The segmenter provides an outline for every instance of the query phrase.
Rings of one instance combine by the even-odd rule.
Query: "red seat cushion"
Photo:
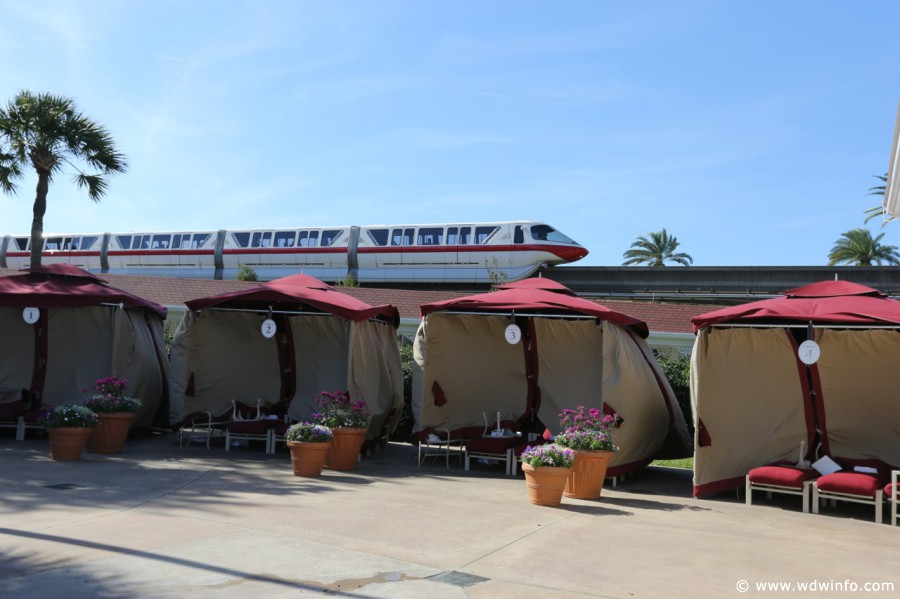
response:
[[[23,405],[21,400],[16,400],[14,401],[0,404],[0,421],[16,421],[22,412]]]
[[[479,438],[470,440],[466,442],[466,447],[468,451],[484,453],[504,454],[510,448],[515,446],[521,442],[521,438],[517,437],[505,438]]]
[[[266,433],[269,429],[274,427],[279,422],[275,420],[254,420],[250,421],[235,421],[228,424],[226,429],[233,434],[257,434],[262,435]]]
[[[836,472],[818,478],[816,484],[819,490],[874,498],[876,491],[880,486],[879,480],[876,476],[868,474],[851,472]]]
[[[811,470],[795,468],[784,466],[764,466],[753,469],[748,474],[751,483],[770,485],[802,489],[804,481],[815,478],[817,474],[815,470]]]
[[[894,493],[895,486],[889,483],[885,486],[884,490],[884,494],[888,497],[893,497]],[[899,493],[900,491],[900,483],[897,483],[896,488]]]

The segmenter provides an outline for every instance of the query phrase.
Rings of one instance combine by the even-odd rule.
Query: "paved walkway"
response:
[[[871,594],[891,597],[900,592],[900,528],[873,522],[870,508],[845,504],[817,515],[799,513],[799,499],[789,497],[749,507],[731,493],[712,500],[692,500],[689,473],[652,467],[605,491],[597,501],[567,500],[558,509],[530,505],[522,478],[503,477],[500,466],[467,472],[435,460],[417,469],[414,448],[399,443],[363,460],[357,470],[347,473],[327,471],[318,480],[293,477],[286,452],[266,457],[261,449],[179,448],[176,437],[158,436],[130,441],[121,456],[86,455],[79,463],[50,461],[47,441],[38,437],[21,442],[0,435],[0,595],[10,597],[288,597],[317,594],[399,598],[650,597],[802,596],[803,592],[782,593],[757,590],[757,583],[816,583],[827,587],[811,594],[817,597],[848,597],[837,585],[891,582],[898,590]],[[742,580],[751,590],[737,592]]]

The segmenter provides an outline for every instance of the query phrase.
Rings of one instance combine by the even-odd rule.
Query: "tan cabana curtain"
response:
[[[161,364],[157,352],[157,338],[162,338],[162,319],[155,315],[145,317],[145,312],[126,309],[117,309],[114,318],[115,330],[112,355],[111,368],[105,376],[112,374],[128,381],[127,395],[142,400],[141,410],[135,415],[134,426],[148,426],[152,424],[154,417],[163,397],[164,377],[168,375],[165,363]]]
[[[603,320],[603,370],[602,393],[603,401],[616,411],[623,421],[613,434],[619,449],[610,461],[610,467],[646,460],[655,455],[663,445],[669,428],[669,413],[661,390],[639,347],[635,344],[634,340],[621,326]]]
[[[693,456],[693,442],[682,411],[675,394],[663,370],[659,365],[647,341],[631,331],[626,331],[643,355],[650,373],[655,378],[658,388],[661,384],[661,397],[669,406],[664,405],[667,415],[671,409],[670,427],[666,438],[661,449],[654,459],[677,459]]]
[[[422,410],[423,402],[425,401],[424,384],[424,369],[425,359],[427,352],[427,344],[425,319],[422,319],[417,330],[413,343],[413,356],[411,390],[411,409],[414,419],[414,431],[421,430],[425,427],[419,426]]]
[[[320,392],[348,391],[348,380],[350,333],[350,322],[339,317],[328,315],[299,315],[290,317],[294,345],[297,382],[297,389],[289,408],[288,417],[297,420],[305,420],[319,408],[314,399]]]
[[[371,416],[371,420],[367,438],[374,439],[379,437],[379,433],[385,428],[389,431],[399,419],[403,403],[403,390],[402,369],[396,337],[396,330],[391,324],[374,321],[354,322],[350,328],[350,353],[348,389],[353,400],[360,400],[365,403]],[[392,421],[386,423],[388,416]]]
[[[452,429],[484,426],[484,413],[487,412],[489,421],[496,420],[496,412],[500,410],[502,419],[518,419],[526,410],[527,394],[524,353],[521,343],[512,346],[505,340],[504,333],[510,319],[505,316],[466,315],[435,312],[427,316],[422,322],[416,343],[416,352],[422,368],[421,403],[414,411],[416,418],[415,431],[431,427],[438,427]],[[442,399],[435,395],[435,382],[441,391]]]
[[[188,312],[180,324],[172,346],[170,370],[170,422],[177,423],[192,412],[209,411],[216,417],[228,413],[234,400],[255,404],[259,398],[264,405],[278,402],[280,390],[280,377],[276,341],[262,336],[261,325],[266,316],[254,313],[219,311],[212,309],[198,313]]]
[[[111,375],[113,348],[113,329],[117,308],[103,306],[91,306],[74,308],[49,308],[47,360],[47,369],[42,400],[43,407],[81,403],[84,397],[83,390],[92,386],[97,379]]]
[[[3,349],[0,355],[0,404],[20,400],[22,390],[31,388],[34,360],[34,326],[23,321],[23,307],[0,307],[0,331],[2,331]]]
[[[820,378],[830,456],[857,459],[878,459],[900,468],[900,369],[897,364],[900,353],[900,333],[894,330],[850,330],[816,329],[815,336],[820,345],[821,355],[816,365]]]
[[[554,435],[560,432],[559,415],[564,408],[575,408],[582,405],[588,408],[601,408],[603,399],[603,332],[596,320],[569,320],[542,318],[534,318],[535,335],[537,343],[539,360],[538,377],[541,399],[538,417]]]
[[[693,350],[691,369],[691,391],[695,430],[694,489],[717,482],[744,476],[750,469],[780,460],[797,461],[801,441],[808,440],[804,404],[805,400],[794,348],[785,329],[731,328],[699,331]],[[708,434],[709,445],[704,444],[703,434]]]

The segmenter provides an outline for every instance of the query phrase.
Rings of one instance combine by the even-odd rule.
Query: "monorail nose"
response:
[[[581,246],[555,246],[552,252],[562,260],[560,261],[571,262],[576,261],[588,255],[588,250]]]

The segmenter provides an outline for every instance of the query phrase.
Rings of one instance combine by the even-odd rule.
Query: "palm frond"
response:
[[[97,203],[105,194],[109,183],[100,175],[90,175],[83,173],[79,173],[73,178],[78,188],[87,188],[89,198]]]

